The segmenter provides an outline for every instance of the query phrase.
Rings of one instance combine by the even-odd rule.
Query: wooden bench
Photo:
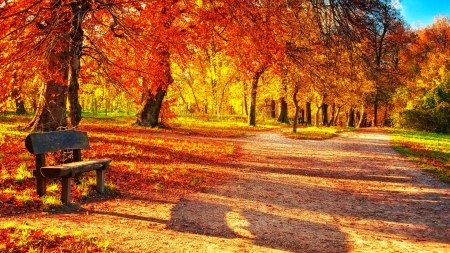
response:
[[[96,170],[97,180],[96,191],[100,193],[104,193],[105,171],[112,159],[98,159],[86,161],[82,161],[81,156],[81,149],[89,149],[88,137],[86,132],[71,130],[58,131],[39,133],[30,133],[25,140],[25,145],[28,151],[35,155],[35,159],[36,165],[33,174],[36,178],[36,188],[38,196],[42,196],[46,194],[46,178],[61,178],[62,188],[61,201],[65,204],[71,202],[71,178],[76,177],[85,172]],[[45,153],[58,152],[62,150],[72,150],[72,158],[70,162],[59,165],[50,166],[46,166]]]

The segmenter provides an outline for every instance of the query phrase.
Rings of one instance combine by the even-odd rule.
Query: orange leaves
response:
[[[77,235],[65,235],[53,233],[39,229],[33,229],[24,227],[15,228],[12,227],[0,228],[0,252],[32,252],[36,251],[43,252],[108,252],[109,249],[99,245],[101,244],[95,239]]]

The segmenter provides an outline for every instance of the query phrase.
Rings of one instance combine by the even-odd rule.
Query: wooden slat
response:
[[[77,174],[93,170],[106,169],[108,164],[111,162],[111,159],[94,159],[96,160],[83,161],[64,164],[54,166],[50,166],[42,167],[40,171],[43,176],[47,178],[73,177]]]
[[[39,133],[31,133],[26,137],[25,141],[25,145],[28,151],[33,154],[43,154],[47,152],[54,152],[65,149],[89,149],[88,137],[86,132],[79,131],[73,130],[65,130],[63,131],[59,131]]]

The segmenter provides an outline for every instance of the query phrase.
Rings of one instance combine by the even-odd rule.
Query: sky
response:
[[[426,26],[432,24],[434,21],[434,16],[438,15],[443,16],[450,16],[450,0],[400,0],[399,7],[402,15],[407,23],[411,25],[412,28],[418,28]]]

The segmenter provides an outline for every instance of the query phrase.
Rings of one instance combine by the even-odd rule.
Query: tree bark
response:
[[[21,92],[21,86],[20,84],[18,85],[14,85],[14,87],[12,93],[12,98],[14,99],[16,108],[16,114],[26,114],[26,110],[24,104],[24,103]],[[14,71],[13,76],[13,82],[16,82],[16,74]]]
[[[161,47],[159,54],[159,69],[163,72],[160,78],[154,82],[157,86],[155,91],[149,90],[147,93],[143,103],[137,115],[137,124],[143,126],[149,126],[153,128],[158,126],[161,107],[168,87],[173,81],[170,66],[170,54],[167,48]]]
[[[328,104],[324,103],[323,103],[321,107],[322,111],[322,125],[325,126],[329,126],[328,117]]]
[[[298,122],[299,108],[297,96],[299,89],[297,85],[296,86],[293,93],[293,98],[295,109],[294,117],[293,128],[293,132],[295,133],[297,132]]]
[[[153,128],[158,126],[159,121],[159,117],[160,111],[166,92],[162,87],[158,87],[155,95],[150,90],[145,98],[143,103],[140,109],[137,114],[137,124],[143,126],[149,126]]]
[[[276,113],[275,108],[276,110],[276,105],[275,100],[271,99],[270,106],[271,109],[270,114],[271,118],[276,118]]]
[[[322,104],[321,106],[317,106],[316,104],[317,110],[315,116],[315,126],[318,127],[319,127],[320,123],[318,122],[320,122],[319,118],[319,114],[321,110]]]
[[[366,117],[365,108],[363,104],[361,107],[360,117],[359,121],[357,125],[358,128],[363,127],[365,127],[365,121]]]
[[[243,105],[245,113],[245,114],[248,118],[249,114],[248,107],[247,97],[248,93],[247,94],[248,88],[248,86],[246,81],[244,81],[244,88],[243,101]]]
[[[343,105],[339,105],[337,106],[338,108],[336,112],[336,115],[334,119],[334,123],[333,121],[334,126],[337,126],[337,122],[339,117],[340,110],[342,106]]]
[[[308,126],[312,125],[312,117],[311,108],[311,104],[310,102],[306,102],[306,116],[307,124]]]
[[[376,127],[377,126],[378,118],[378,102],[379,104],[378,97],[378,90],[375,95],[375,99],[373,105],[374,110],[373,123],[373,127]]]
[[[299,122],[304,123],[305,121],[305,111],[304,109],[300,109],[299,114],[300,114],[299,117]]]
[[[48,58],[48,63],[44,78],[45,82],[41,88],[41,94],[35,116],[33,118],[26,128],[33,132],[38,131],[54,131],[67,126],[66,113],[66,104],[68,89],[68,78],[69,68],[68,64],[69,60],[69,40],[68,36],[56,37],[54,45]]]
[[[257,94],[258,82],[260,77],[264,72],[266,68],[266,67],[262,66],[259,70],[255,72],[253,77],[252,80],[251,86],[250,103],[249,122],[250,127],[251,126],[256,126],[256,100]]]
[[[68,122],[72,127],[77,127],[81,119],[81,114],[82,108],[79,102],[79,97],[78,93],[79,89],[79,82],[80,62],[82,55],[83,41],[83,37],[84,33],[82,27],[82,23],[85,16],[87,12],[91,10],[91,6],[88,1],[84,1],[80,4],[71,4],[73,18],[72,20],[70,32],[69,55],[69,75],[68,79],[69,83],[68,94],[69,107]]]
[[[332,103],[331,108],[331,117],[329,123],[330,126],[335,126],[334,121],[336,110],[336,104],[334,103]]]
[[[289,124],[288,109],[288,105],[286,101],[287,87],[287,81],[288,83],[287,76],[288,69],[282,64],[280,64],[281,70],[282,93],[282,95],[279,100],[280,102],[280,113],[277,121],[281,123]]]
[[[288,111],[288,105],[285,99],[285,97],[281,97],[280,100],[280,113],[278,118],[278,122],[283,123],[289,124]]]
[[[355,113],[354,108],[350,108],[349,113],[347,125],[349,127],[355,127],[355,115],[354,115]]]

